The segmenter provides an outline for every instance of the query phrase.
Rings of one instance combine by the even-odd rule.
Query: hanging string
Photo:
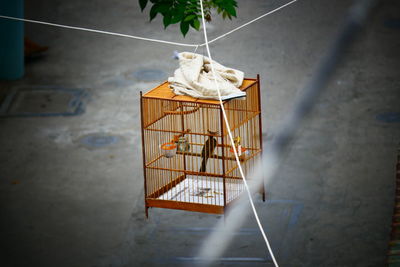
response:
[[[231,34],[236,31],[245,27],[257,21],[282,9],[298,1],[299,0],[294,0],[292,1],[287,3],[279,7],[260,16],[232,30],[213,39],[208,42],[208,44],[210,44]],[[199,46],[205,46],[206,44],[204,43]]]
[[[263,237],[271,257],[275,266],[277,267],[279,266],[276,260],[269,242],[261,223],[256,210],[255,207],[248,184],[241,166],[239,158],[230,127],[225,110],[222,100],[219,87],[216,79],[217,77],[214,69],[213,62],[209,48],[209,44],[207,34],[203,8],[203,0],[199,0],[201,9],[203,30],[204,31],[205,45],[210,62],[211,70],[217,91],[220,104],[229,137],[230,142],[233,149],[238,168],[241,175],[251,206],[253,212],[259,228]]]
[[[206,45],[205,43],[201,44],[189,44],[169,41],[151,38],[142,37],[138,36],[119,33],[106,31],[80,27],[66,25],[47,22],[34,20],[15,17],[9,16],[0,15],[0,18],[13,20],[26,22],[39,24],[69,29],[96,33],[128,38],[140,40],[160,43],[179,46],[188,47],[197,47],[203,47]],[[292,0],[292,1],[279,7],[260,16],[222,35],[217,37],[214,39],[208,42],[208,44],[212,43],[231,34],[236,31],[253,23],[265,17],[274,13],[279,10],[292,4],[299,0]]]
[[[192,47],[196,47],[199,45],[197,44],[190,44],[175,42],[168,41],[156,39],[137,36],[112,32],[93,29],[88,28],[78,27],[60,24],[58,24],[46,22],[34,20],[20,18],[0,15],[0,18],[8,19],[27,22],[32,23],[40,24],[57,27],[83,31],[96,33],[109,35],[128,38],[136,39],[140,40],[160,43],[174,45],[179,46]]]
[[[199,47],[199,46],[198,44],[193,52],[193,53],[197,53],[196,52]]]

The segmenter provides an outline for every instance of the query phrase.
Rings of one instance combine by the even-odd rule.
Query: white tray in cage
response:
[[[222,178],[214,177],[207,177],[187,176],[184,180],[158,198],[162,200],[169,200],[193,203],[206,204],[224,206],[224,195],[223,182]],[[232,179],[226,178],[225,182],[227,201],[228,202],[239,196],[243,189],[243,182],[239,179]]]

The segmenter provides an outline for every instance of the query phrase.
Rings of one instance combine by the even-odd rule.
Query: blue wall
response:
[[[9,80],[21,78],[24,74],[24,23],[22,22],[4,19],[0,18],[0,79],[5,79]],[[1,15],[18,17],[23,18],[24,4],[24,0],[0,0],[0,13]]]

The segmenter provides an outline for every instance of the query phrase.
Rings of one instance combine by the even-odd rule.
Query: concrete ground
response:
[[[143,185],[139,112],[139,92],[151,89],[172,74],[178,63],[171,58],[174,50],[183,51],[180,47],[38,25],[26,24],[26,35],[36,42],[51,47],[45,56],[26,63],[26,76],[18,81],[1,81],[0,148],[0,222],[1,266],[113,267],[118,266],[193,266],[200,246],[223,216],[162,209],[151,209],[149,220],[144,216]],[[385,0],[368,21],[367,27],[354,45],[346,51],[346,61],[342,64],[308,120],[299,131],[276,176],[266,186],[268,202],[264,203],[256,196],[256,206],[281,266],[385,266],[394,196],[396,156],[400,134],[400,38],[400,6],[397,0]],[[351,1],[301,0],[287,8],[211,45],[214,59],[226,65],[243,70],[248,78],[260,73],[262,81],[263,121],[266,144],[273,139],[276,128],[290,111],[303,86],[314,73],[315,67],[337,30]],[[189,43],[202,42],[202,34],[191,30],[185,39],[180,35],[178,27],[173,26],[163,31],[160,17],[148,23],[148,9],[141,14],[136,0],[113,1],[41,0],[26,2],[26,18]],[[216,266],[272,266],[253,217],[249,216],[242,228],[234,234],[233,242]],[[255,17],[283,4],[283,0],[263,1],[239,1],[238,19],[224,22],[215,18],[209,28],[210,38],[215,37]]]

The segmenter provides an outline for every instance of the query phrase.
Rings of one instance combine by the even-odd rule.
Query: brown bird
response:
[[[201,166],[199,172],[206,172],[206,168],[208,159],[213,153],[217,144],[217,139],[212,136],[209,136],[203,147],[201,155],[203,160],[202,161]],[[209,131],[210,134],[216,134],[213,132]]]

